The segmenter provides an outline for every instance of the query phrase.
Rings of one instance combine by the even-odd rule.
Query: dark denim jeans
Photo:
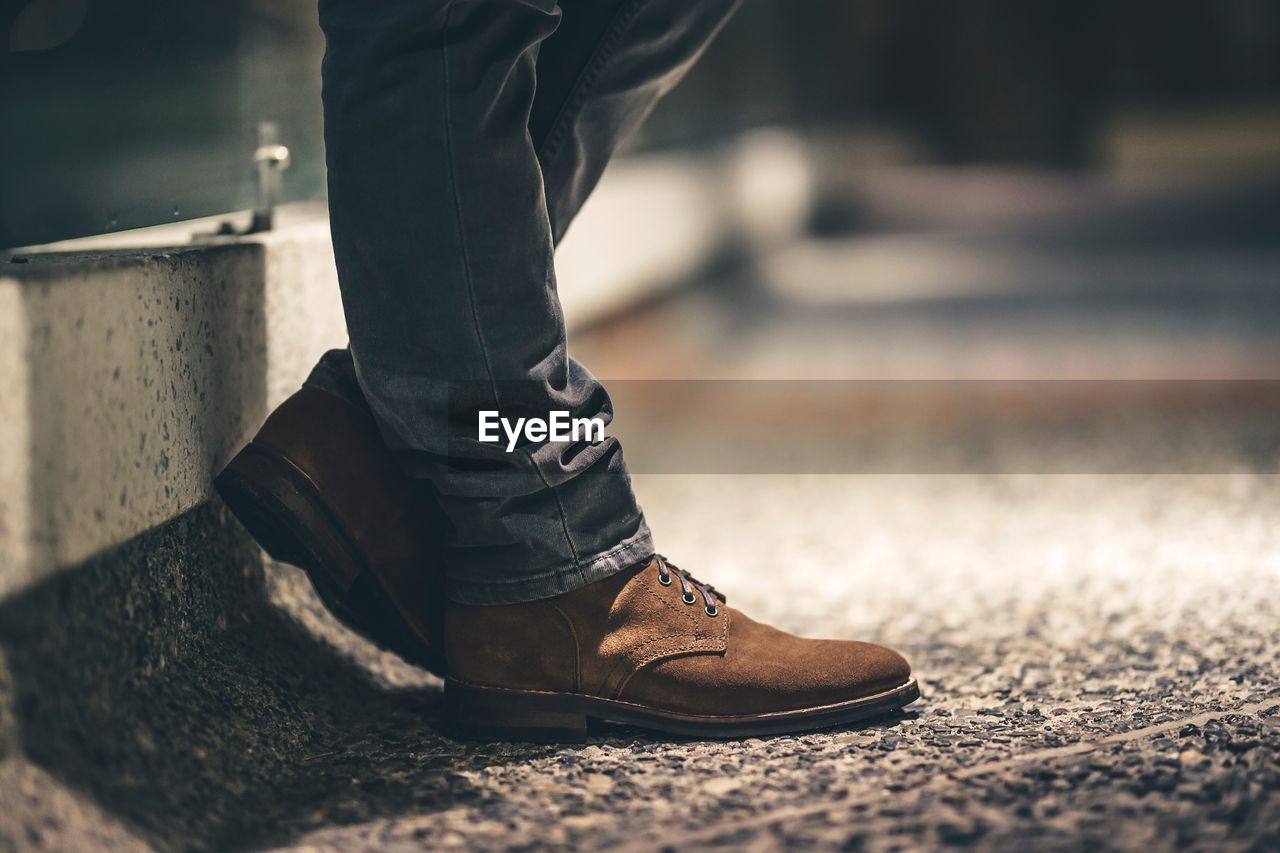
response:
[[[489,409],[610,419],[610,399],[597,381],[568,354],[553,265],[554,247],[593,188],[615,149],[687,70],[738,4],[733,0],[319,0],[320,19],[327,41],[323,78],[331,227],[351,348],[326,354],[307,382],[371,407],[385,439],[413,475],[431,479],[452,528],[446,559],[448,593],[454,600],[476,604],[527,601],[570,591],[652,556],[653,543],[615,438],[593,443],[526,442],[509,454],[503,445],[486,444],[449,413]]]

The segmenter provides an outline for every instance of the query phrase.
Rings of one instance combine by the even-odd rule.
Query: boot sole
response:
[[[443,677],[447,669],[443,654],[430,645],[407,623],[369,567],[366,560],[307,474],[276,453],[252,442],[242,449],[215,479],[213,485],[230,510],[272,559],[303,569],[325,607],[345,626],[408,662]]]
[[[587,738],[589,721],[608,721],[633,725],[668,734],[700,738],[735,738],[795,733],[850,724],[888,715],[921,697],[917,681],[912,677],[906,683],[881,693],[828,705],[788,711],[732,716],[704,716],[665,711],[631,703],[578,694],[481,687],[447,678],[445,690],[445,719],[451,733],[465,739],[545,742],[583,742]]]

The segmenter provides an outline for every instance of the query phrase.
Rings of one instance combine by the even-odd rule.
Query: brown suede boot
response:
[[[644,566],[619,573],[571,593],[528,603],[498,606],[447,605],[444,641],[450,670],[445,696],[448,722],[457,735],[485,739],[580,741],[586,737],[588,718],[610,720],[675,734],[708,737],[732,737],[785,733],[844,724],[894,711],[918,698],[919,690],[905,658],[888,648],[863,642],[803,639],[764,625],[723,604],[723,597],[659,557]]]
[[[382,440],[371,414],[323,391],[305,386],[275,410],[253,439],[215,479],[215,487],[235,515],[273,559],[303,568],[327,608],[343,623],[406,660],[442,676],[446,672],[442,641],[444,595],[436,549],[443,538],[444,519],[425,482],[405,476]]]

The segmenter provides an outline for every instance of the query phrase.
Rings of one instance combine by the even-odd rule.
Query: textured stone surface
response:
[[[0,638],[6,670],[0,688],[5,755],[0,763],[0,795],[0,846],[91,849],[109,840],[171,848],[229,848],[285,841],[307,829],[432,807],[436,785],[418,785],[416,744],[423,738],[435,696],[381,688],[356,664],[268,602],[257,552],[216,507],[205,505],[86,564],[41,582],[0,605]]]
[[[1205,849],[1274,845],[1280,828],[1280,695],[1276,679],[1280,634],[1268,603],[1280,594],[1277,536],[1268,522],[1280,493],[1273,477],[1242,478],[886,478],[642,477],[638,487],[666,548],[749,610],[786,627],[814,634],[872,638],[900,646],[914,659],[927,695],[905,717],[860,730],[726,743],[662,743],[630,730],[615,730],[584,748],[474,746],[453,758],[451,767],[485,793],[476,801],[443,811],[309,833],[303,841],[337,849],[351,844],[503,847],[542,843],[591,847],[780,846],[812,843],[885,849],[970,841],[998,847],[1172,847],[1186,841]],[[707,506],[718,507],[716,526],[702,523]],[[1223,541],[1231,541],[1232,560],[1223,560]]]
[[[450,740],[437,732],[438,682],[347,634],[324,614],[298,571],[274,566],[260,584],[252,551],[212,508],[200,509],[131,551],[40,585],[0,611],[13,700],[6,774],[37,776],[46,796],[4,796],[6,831],[26,837],[56,812],[103,813],[119,826],[83,819],[55,839],[86,842],[109,829],[161,848],[307,846],[315,848],[730,847],[808,845],[886,849],[972,842],[991,847],[1268,849],[1280,840],[1280,629],[1269,603],[1280,597],[1280,536],[1272,524],[1280,497],[1276,477],[1243,475],[1217,477],[641,477],[638,487],[666,550],[729,593],[736,604],[785,627],[813,634],[873,638],[904,648],[924,681],[926,697],[907,714],[863,729],[734,742],[663,741],[624,727],[605,728],[587,746],[481,745]],[[90,597],[126,564],[139,581],[116,603]],[[100,613],[98,627],[57,632],[57,612],[73,627],[87,608]],[[718,525],[701,522],[707,506],[718,507]]]

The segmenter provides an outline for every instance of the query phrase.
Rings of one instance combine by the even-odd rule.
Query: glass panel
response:
[[[131,228],[254,207],[258,193],[254,157],[261,121],[275,122],[293,163],[283,177],[283,201],[320,197],[324,190],[318,67],[324,47],[311,0],[31,0],[6,4],[0,18],[5,47],[0,92],[0,246],[15,246]]]

